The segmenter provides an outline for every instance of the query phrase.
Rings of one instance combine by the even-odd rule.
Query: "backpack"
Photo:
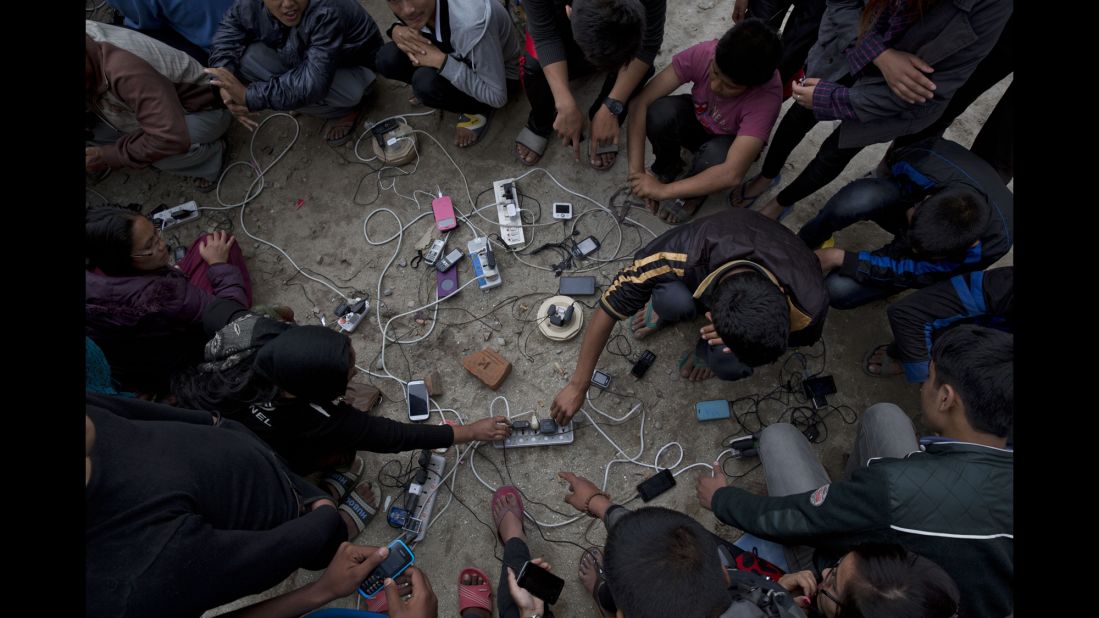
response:
[[[805,618],[805,613],[794,603],[793,599],[781,585],[754,572],[729,569],[727,572],[732,582],[728,589],[731,605],[721,616],[721,618]]]

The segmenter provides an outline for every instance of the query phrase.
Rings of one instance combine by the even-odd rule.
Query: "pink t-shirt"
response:
[[[743,135],[756,137],[766,142],[778,117],[782,99],[782,85],[777,69],[768,83],[749,89],[739,96],[729,98],[716,95],[709,86],[709,69],[718,41],[712,40],[690,47],[674,55],[672,65],[676,74],[682,82],[692,82],[691,96],[694,102],[696,117],[709,133],[717,135]]]

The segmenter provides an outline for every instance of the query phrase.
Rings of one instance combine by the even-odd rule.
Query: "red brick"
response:
[[[464,368],[488,386],[492,390],[497,390],[510,373],[512,368],[511,363],[492,348],[487,347],[482,350],[471,354],[463,358],[462,363]]]

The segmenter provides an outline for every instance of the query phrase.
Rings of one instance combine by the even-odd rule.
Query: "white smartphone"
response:
[[[407,383],[406,394],[409,420],[413,422],[421,422],[427,420],[430,414],[429,411],[428,394],[425,382],[422,380],[414,380]]]

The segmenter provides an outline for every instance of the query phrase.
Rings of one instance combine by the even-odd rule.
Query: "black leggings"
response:
[[[504,545],[504,553],[497,593],[497,608],[501,618],[520,618],[519,608],[512,599],[508,582],[508,567],[511,567],[517,577],[523,564],[531,559],[529,548],[523,540],[516,538],[512,538]],[[543,617],[548,618],[553,618],[553,612],[547,603]]]
[[[846,166],[864,147],[844,148],[839,147],[839,127],[837,127],[821,146],[815,156],[798,177],[778,194],[775,199],[783,207],[790,206],[820,189],[839,176]],[[761,176],[771,179],[778,176],[790,154],[814,126],[819,122],[811,111],[795,103],[787,112],[780,123],[769,148],[761,170]]]

